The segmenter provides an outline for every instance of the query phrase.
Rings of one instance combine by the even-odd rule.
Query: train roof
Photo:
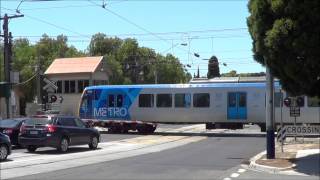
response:
[[[264,88],[266,85],[266,83],[258,82],[253,82],[249,83],[209,83],[189,84],[147,84],[127,85],[107,85],[91,86],[87,87],[86,90],[95,89],[113,89],[122,88],[126,89],[135,88],[140,88],[144,89],[151,88],[195,88],[202,87],[204,88],[209,87],[207,88],[213,87],[217,88],[240,87],[249,87]],[[275,87],[279,87],[280,85],[280,83],[279,82],[275,82]]]

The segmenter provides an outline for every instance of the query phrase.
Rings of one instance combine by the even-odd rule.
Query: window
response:
[[[57,81],[56,86],[57,84],[58,89],[57,89],[56,93],[62,93],[62,81]]]
[[[89,85],[89,80],[78,80],[78,93],[82,93],[86,86],[87,88]]]
[[[89,80],[84,80],[83,84],[84,82],[84,86],[83,87],[85,88],[89,86]]]
[[[84,88],[83,84],[83,80],[78,80],[78,92],[81,93],[83,92]]]
[[[79,120],[81,119],[76,118],[75,121],[76,126],[78,127],[85,128],[86,126],[83,121]]]
[[[175,94],[175,107],[190,107],[191,105],[191,94]]]
[[[154,95],[152,94],[140,94],[139,97],[139,107],[153,107],[154,105]]]
[[[114,95],[108,95],[108,107],[115,107],[115,100]]]
[[[274,103],[275,107],[280,107],[280,104],[283,108],[283,101],[282,103],[283,99],[283,93],[277,92],[274,94]]]
[[[236,97],[236,93],[228,93],[228,107],[236,107],[236,100],[237,102]]]
[[[70,93],[70,81],[66,80],[65,82],[64,80],[64,93]]]
[[[320,99],[316,97],[308,97],[307,99],[308,107],[319,107],[320,106],[319,102],[320,104]]]
[[[193,97],[193,106],[196,107],[210,107],[210,95],[207,93],[197,93],[199,94],[194,94]]]
[[[246,93],[239,93],[239,107],[246,107]]]
[[[172,95],[170,94],[157,94],[157,107],[172,107]]]
[[[117,95],[117,107],[122,107],[123,105],[123,95]]]
[[[74,123],[74,118],[61,118],[60,120],[59,118],[58,124],[64,126],[76,126],[75,121]]]
[[[75,81],[73,80],[68,82],[70,82],[70,93],[75,93]]]

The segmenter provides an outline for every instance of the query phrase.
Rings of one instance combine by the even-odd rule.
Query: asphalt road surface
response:
[[[261,135],[255,127],[249,127],[243,130],[218,130],[210,131],[208,135],[203,130],[202,126],[179,125],[175,126],[169,125],[161,125],[159,131],[154,135],[140,135],[136,133],[124,134],[102,134],[102,142],[99,149],[95,151],[88,150],[87,146],[82,146],[70,148],[68,153],[64,154],[60,154],[51,148],[43,148],[34,153],[28,153],[23,149],[15,149],[7,162],[1,163],[0,179],[75,179],[79,180],[98,179],[219,179],[223,180],[244,179],[320,179],[316,176],[297,176],[277,175],[253,171],[247,167],[248,161],[250,158],[265,149],[265,137]]]

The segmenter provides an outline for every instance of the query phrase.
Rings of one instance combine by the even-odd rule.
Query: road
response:
[[[228,131],[215,130],[217,134],[193,133],[191,132],[199,129],[187,125],[171,126],[164,126],[158,128],[160,129],[156,135],[140,135],[133,133],[128,135],[112,134],[103,134],[103,143],[100,144],[100,149],[95,151],[89,151],[87,147],[77,147],[71,148],[67,154],[59,154],[52,149],[43,149],[33,154],[27,153],[20,149],[15,150],[9,161],[1,164],[3,169],[0,174],[3,178],[24,179],[219,179],[223,180],[240,179],[317,179],[320,177],[307,177],[295,176],[275,175],[253,171],[247,168],[248,161],[251,157],[265,149],[265,137],[249,134],[255,130],[250,128],[244,130]]]

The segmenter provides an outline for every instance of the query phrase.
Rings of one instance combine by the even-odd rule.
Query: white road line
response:
[[[230,177],[235,178],[239,176],[241,174],[237,173],[232,173],[230,176]]]
[[[238,173],[244,173],[246,170],[247,169],[238,169]]]
[[[224,180],[231,180],[231,178],[227,177],[227,178],[222,179]]]

